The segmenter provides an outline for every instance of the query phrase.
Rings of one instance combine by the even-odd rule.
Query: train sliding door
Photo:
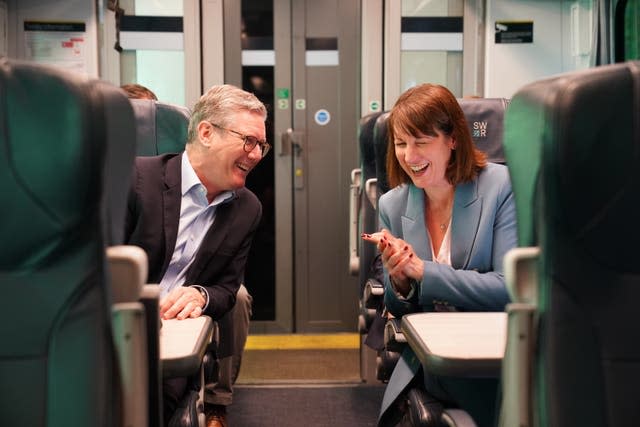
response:
[[[348,271],[348,195],[350,171],[357,163],[357,121],[359,17],[359,1],[318,0],[244,0],[240,2],[228,0],[221,3],[217,14],[215,1],[203,2],[202,20],[203,76],[206,87],[208,68],[217,68],[209,53],[220,48],[224,59],[224,82],[240,86],[257,94],[269,108],[267,130],[273,149],[249,177],[246,185],[260,197],[264,208],[263,221],[255,238],[244,281],[254,298],[252,332],[322,332],[355,331],[357,316],[357,283]],[[206,28],[220,23],[220,14],[224,30],[222,41]]]

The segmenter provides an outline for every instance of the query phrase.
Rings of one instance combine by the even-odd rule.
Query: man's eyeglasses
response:
[[[213,123],[209,122],[213,126],[217,128],[228,132],[242,139],[244,143],[243,148],[245,152],[249,153],[253,151],[257,144],[259,145],[261,152],[262,157],[265,157],[269,151],[271,147],[269,143],[264,140],[258,140],[255,136],[245,135],[239,132],[229,129],[223,127]]]

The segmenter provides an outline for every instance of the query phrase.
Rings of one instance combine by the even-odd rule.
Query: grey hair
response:
[[[264,121],[267,117],[267,110],[264,104],[252,93],[243,90],[233,85],[225,84],[223,85],[214,85],[198,100],[193,109],[188,128],[188,139],[187,143],[191,143],[197,139],[197,127],[200,122],[204,120],[211,122],[222,127],[227,127],[233,115],[240,112],[245,111],[259,114],[263,116]]]

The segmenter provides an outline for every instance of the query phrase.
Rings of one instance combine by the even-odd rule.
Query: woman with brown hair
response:
[[[385,281],[385,304],[389,313],[396,317],[418,311],[503,311],[509,299],[505,284],[502,262],[505,253],[517,244],[515,206],[508,171],[505,166],[488,163],[484,154],[474,146],[464,115],[454,95],[442,85],[424,84],[409,89],[399,97],[388,118],[388,144],[386,166],[391,190],[379,198],[380,232],[371,235],[363,235],[363,239],[376,243],[383,262]],[[493,425],[498,379],[461,379],[437,377],[426,372],[423,383],[428,394],[449,405],[460,407],[470,412],[480,427]],[[403,403],[403,394],[419,372],[420,363],[409,348],[398,363],[387,386],[378,425],[394,425],[399,421],[397,407]],[[442,409],[438,404],[429,405],[436,426]]]

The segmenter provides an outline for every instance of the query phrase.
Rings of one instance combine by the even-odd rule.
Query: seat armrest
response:
[[[507,289],[513,302],[537,304],[538,271],[537,267],[540,251],[539,247],[519,247],[509,250],[504,257],[503,262]]]
[[[147,359],[146,324],[144,306],[138,302],[125,302],[112,305],[112,328],[114,340],[120,371],[124,426],[148,426],[148,378]]]
[[[401,352],[406,344],[407,342],[406,338],[401,328],[401,319],[396,318],[392,318],[387,320],[385,324],[384,335],[384,339],[385,347],[388,351],[395,352]]]
[[[162,379],[160,357],[160,347],[159,338],[161,323],[159,312],[160,287],[155,284],[144,284],[140,296],[140,302],[144,305],[146,314],[147,330],[148,363],[149,381],[149,416],[150,425],[159,425],[162,411]]]
[[[148,265],[147,256],[143,249],[139,247],[131,245],[108,246],[106,252],[111,280],[111,286],[113,299],[114,303],[138,301],[145,281],[146,281]]]
[[[449,313],[416,313],[402,316],[402,331],[411,347],[426,371],[445,376],[466,377],[487,377],[496,378],[500,376],[501,363],[504,355],[506,339],[507,315],[503,312],[453,312]]]
[[[361,207],[360,202],[360,191],[362,172],[360,168],[356,168],[351,171],[350,197],[349,200],[349,271],[351,275],[358,275],[360,267],[360,258],[358,253],[359,237],[359,220]]]
[[[365,181],[365,194],[370,203],[375,210],[377,210],[377,200],[378,196],[377,183],[377,178],[371,178]]]
[[[532,402],[534,396],[532,390],[533,361],[536,346],[537,326],[537,297],[538,275],[537,264],[540,252],[536,246],[527,248],[517,248],[510,251],[504,257],[505,276],[508,288],[512,296],[513,303],[507,305],[506,310],[508,314],[508,334],[504,361],[502,367],[502,378],[503,396],[500,415],[500,427],[506,427],[517,425],[533,425]]]
[[[377,279],[371,278],[366,281],[363,292],[363,299],[364,303],[367,308],[377,308],[380,300],[384,294],[384,287]]]
[[[114,303],[112,307],[112,331],[120,369],[123,398],[123,415],[126,425],[148,425],[149,418],[149,393],[147,324],[144,305],[138,301],[147,275],[147,259],[146,254],[140,247],[123,245],[106,248],[106,254],[109,270],[112,295]]]

